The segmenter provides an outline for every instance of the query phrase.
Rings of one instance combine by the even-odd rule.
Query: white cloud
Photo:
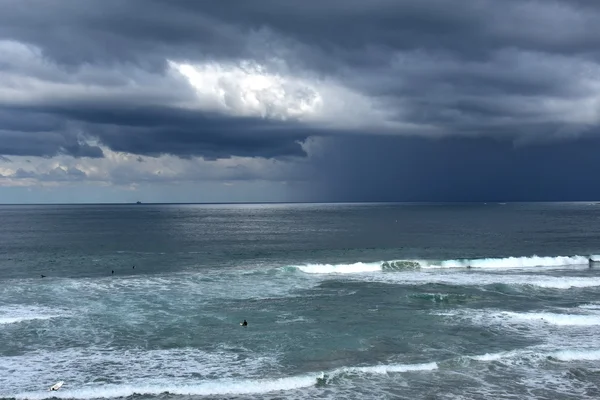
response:
[[[163,155],[159,157],[141,157],[126,153],[114,152],[107,148],[103,147],[105,158],[90,159],[74,158],[66,155],[49,158],[34,158],[35,162],[31,162],[31,157],[13,156],[10,163],[0,164],[0,186],[54,186],[59,183],[85,181],[103,185],[116,185],[125,186],[142,183],[195,182],[204,182],[225,181],[229,182],[246,181],[267,181],[282,182],[292,180],[302,180],[308,178],[302,166],[308,163],[307,159],[288,162],[258,158],[234,157],[212,161],[208,161],[201,158],[190,158],[184,159],[170,155]]]
[[[237,65],[223,65],[216,62],[195,65],[187,64],[180,64],[170,61],[170,65],[188,79],[198,95],[199,106],[204,109],[212,111],[219,111],[236,116],[255,116],[285,120],[289,118],[296,119],[310,119],[322,112],[323,104],[323,98],[310,82],[292,77],[269,73],[266,68],[255,62],[247,61],[242,62]]]
[[[401,132],[405,129],[418,130],[432,130],[433,128],[400,121],[402,110],[396,106],[392,107],[382,99],[373,98],[329,77],[319,77],[309,71],[303,73],[290,71],[285,60],[278,59],[263,64],[250,60],[244,60],[237,62],[215,62],[180,63],[175,61],[169,61],[170,67],[185,76],[197,95],[196,107],[203,110],[219,112],[233,116],[257,117],[284,121],[288,120],[297,121],[317,127],[328,129],[344,128],[350,130],[363,128],[378,128],[380,133],[389,133],[395,129]]]

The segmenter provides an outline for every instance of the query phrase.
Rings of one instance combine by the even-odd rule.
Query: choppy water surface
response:
[[[600,267],[588,268],[588,257],[600,253],[600,206],[581,204],[373,205],[270,205],[0,206],[0,397],[20,399],[90,399],[131,397],[147,399],[295,398],[562,399],[591,399],[600,397]],[[60,379],[66,382],[58,392],[48,392],[48,388]],[[238,324],[245,318],[250,324],[245,328]]]

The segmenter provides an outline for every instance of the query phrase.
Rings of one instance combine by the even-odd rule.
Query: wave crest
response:
[[[197,384],[168,384],[161,382],[143,384],[106,385],[76,389],[68,389],[68,382],[63,386],[63,390],[49,394],[45,391],[22,393],[13,398],[20,400],[41,400],[51,398],[74,399],[92,399],[128,397],[134,395],[158,395],[167,393],[178,395],[201,396],[248,395],[295,390],[321,386],[326,384],[333,378],[337,378],[349,374],[384,374],[397,372],[424,371],[430,371],[439,368],[436,362],[420,364],[393,364],[357,367],[345,367],[326,372],[279,378],[275,379],[246,379],[242,380],[232,379],[208,381]]]
[[[540,257],[535,255],[530,257],[517,257],[495,258],[444,260],[444,261],[431,263],[428,267],[437,268],[464,268],[468,266],[475,268],[491,268],[495,269],[512,268],[552,267],[556,267],[576,265],[587,265],[590,257],[576,255],[570,256]],[[595,260],[600,260],[600,256],[594,255],[591,258]]]
[[[547,267],[579,266],[588,265],[590,257],[600,263],[600,255],[584,256],[554,256],[540,257],[535,255],[530,257],[516,257],[469,259],[429,260],[397,260],[373,262],[359,262],[348,264],[311,264],[287,267],[310,274],[350,274],[376,272],[388,272],[412,270],[423,268],[430,269],[472,268],[489,269],[497,269]]]

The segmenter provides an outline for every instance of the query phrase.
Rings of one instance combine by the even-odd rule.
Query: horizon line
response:
[[[600,205],[600,200],[545,200],[523,201],[499,201],[495,200],[487,201],[453,201],[448,201],[276,201],[238,202],[234,201],[228,202],[150,202],[146,203],[142,202],[88,202],[66,203],[0,203],[0,206],[56,206],[61,205],[65,206],[70,205],[108,205],[121,206],[134,205],[138,206],[149,205],[251,205],[304,204],[489,204],[507,204],[548,203],[591,203],[595,205]]]

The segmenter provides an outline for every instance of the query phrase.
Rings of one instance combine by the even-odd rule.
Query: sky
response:
[[[273,0],[233,1],[149,0],[0,0],[0,203],[356,201],[600,201],[598,171],[600,156],[600,3],[596,0],[358,0],[299,1]]]

